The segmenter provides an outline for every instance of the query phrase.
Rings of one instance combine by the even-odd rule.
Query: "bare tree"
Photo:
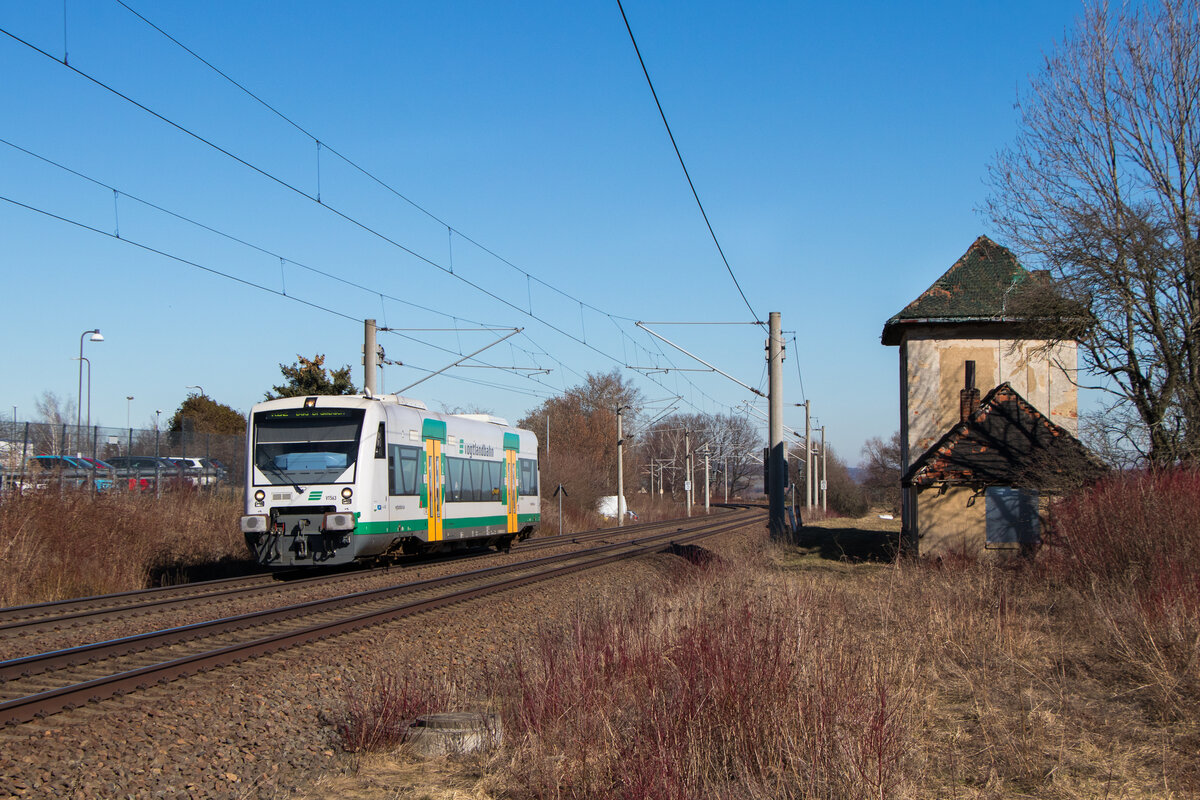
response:
[[[54,392],[46,390],[35,400],[35,409],[41,421],[31,426],[31,435],[33,452],[41,454],[56,454],[65,453],[70,447],[73,441],[78,445],[78,439],[82,434],[75,427],[76,409],[75,399],[61,398]]]
[[[1079,339],[1081,364],[1124,404],[1133,408],[1145,433],[1150,461],[1161,464],[1200,456],[1200,184],[1200,0],[1163,0],[1121,6],[1115,13],[1102,3],[1091,2],[1071,34],[1050,54],[1019,102],[1020,132],[1011,146],[999,153],[989,171],[992,193],[985,210],[1017,249],[1053,270],[1069,305],[1024,310],[1057,324],[1058,335]]]
[[[829,511],[846,516],[857,518],[863,516],[868,510],[867,492],[855,481],[844,461],[840,458],[832,446],[828,446],[825,461],[825,465],[828,471],[824,477],[827,482],[827,504]]]
[[[1122,470],[1132,469],[1145,462],[1148,446],[1145,429],[1131,407],[1124,403],[1112,403],[1105,407],[1081,413],[1079,420],[1079,438],[1100,461],[1113,469]]]
[[[877,436],[867,440],[862,449],[863,460],[861,466],[865,473],[862,484],[867,493],[870,502],[885,505],[894,511],[900,511],[900,485],[902,465],[901,458],[901,434],[897,430],[886,442]]]
[[[753,424],[741,415],[675,414],[655,424],[640,437],[641,458],[648,464],[659,462],[664,463],[663,476],[665,485],[675,497],[683,491],[685,449],[685,432],[690,432],[697,484],[702,492],[704,452],[708,454],[713,492],[728,479],[731,493],[747,487],[751,474],[761,469],[761,465],[753,461],[753,456],[762,446],[762,440]]]
[[[624,466],[627,476],[639,475],[640,469],[632,444],[637,435],[637,421],[643,402],[639,391],[615,371],[587,375],[584,383],[569,389],[562,395],[549,399],[520,420],[518,426],[539,433],[545,430],[548,415],[551,429],[550,452],[546,450],[546,438],[539,437],[539,453],[542,493],[550,497],[558,483],[563,483],[569,490],[567,505],[594,511],[598,497],[614,494],[616,487],[617,435],[616,415],[618,407],[624,408],[623,422],[626,445]]]

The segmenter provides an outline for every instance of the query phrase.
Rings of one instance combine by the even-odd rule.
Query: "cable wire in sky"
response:
[[[613,321],[620,320],[627,322],[635,322],[634,318],[606,312],[528,272],[442,219],[357,162],[345,155],[294,120],[239,81],[215,65],[139,12],[123,0],[115,1],[148,26],[198,61],[226,81],[316,144],[318,156],[318,191],[315,199],[320,204],[319,173],[319,153],[323,149],[336,156],[349,166],[446,229],[448,234],[450,261],[447,271],[453,274],[453,239],[455,235],[526,277],[527,287],[535,281],[540,285],[580,305],[581,311],[586,308],[608,317]],[[624,340],[628,340],[636,348],[640,347],[636,341],[617,326]],[[532,298],[529,294],[527,312],[531,318],[538,319],[532,312]],[[705,398],[716,404],[717,401],[701,391]],[[718,241],[716,245],[724,261],[724,256]],[[702,206],[700,210],[707,224],[707,217]],[[741,288],[734,276],[734,282],[741,294]],[[726,260],[726,266],[732,278],[733,274]],[[700,391],[689,379],[688,383],[696,390]],[[628,364],[629,359],[626,351],[624,363]],[[577,340],[586,345],[587,341]],[[716,243],[715,232],[712,237]],[[747,300],[743,292],[742,299]],[[687,171],[684,165],[685,176]],[[667,129],[670,136],[669,125]],[[635,51],[637,46],[634,41]],[[688,175],[689,185],[691,180]],[[712,234],[711,224],[709,229]]]
[[[626,15],[620,0],[616,1],[632,44],[665,127],[689,186],[719,254],[734,284],[751,314],[752,319],[762,324],[742,289],[722,248],[697,192],[664,112]]]
[[[498,295],[494,292],[430,258],[423,255],[327,203],[322,202],[315,196],[220,146],[183,125],[175,122],[84,71],[57,58],[28,41],[5,29],[0,28],[0,32],[17,42],[58,64],[95,85],[109,92],[188,136],[220,153],[275,183],[319,205],[323,208],[356,227],[407,253],[420,261],[453,277],[506,306],[542,324],[556,332],[621,366],[625,366],[626,360],[609,354],[580,336],[575,335],[544,318],[532,312],[532,308],[524,308]],[[516,270],[527,276],[528,279],[538,281],[538,283],[579,304],[582,313],[585,308],[608,317],[615,322],[618,319],[633,322],[632,318],[611,314],[579,299],[562,290],[547,283],[525,271],[451,227],[447,225],[447,229]],[[283,291],[279,291],[244,280],[172,255],[131,241],[132,244],[182,262],[190,264],[206,271],[221,275],[289,299],[293,299]],[[434,219],[440,224],[446,224],[362,168],[342,156],[327,145],[304,131],[305,135],[309,136],[323,148],[335,154],[395,194],[411,204]],[[78,222],[52,214],[7,198],[2,198],[9,202],[88,229],[120,239],[120,237]],[[697,392],[707,400],[718,405],[724,406],[728,404],[720,403],[699,388],[695,383],[685,377],[685,382],[689,385],[693,392]],[[271,252],[190,220],[187,220],[218,234],[264,252]],[[633,343],[634,347],[649,354],[649,351],[644,348],[618,326],[618,332]],[[236,86],[249,94],[265,106],[274,110],[235,81],[216,70],[220,74]],[[334,276],[296,262],[289,259],[283,259],[309,270],[323,274],[335,280],[343,280]],[[180,216],[160,207],[142,200],[137,200],[151,207],[174,216]],[[100,185],[104,184],[67,168],[61,167],[77,175]],[[329,310],[317,304],[306,301],[300,300],[303,304],[323,310]],[[353,284],[358,288],[371,292],[380,296],[382,301],[383,294],[359,285]],[[304,130],[279,112],[274,112],[302,131]],[[668,388],[655,379],[647,377],[647,379],[665,389]],[[60,167],[57,163],[31,153],[29,154]],[[187,51],[207,65],[208,63],[189,50]],[[695,408],[695,400],[693,399],[687,402]],[[562,366],[566,366],[557,359],[553,359]],[[426,309],[435,313],[442,313],[430,309]],[[332,312],[342,316],[347,316],[338,312]],[[676,379],[677,383],[679,379],[678,373]],[[125,195],[134,199],[131,195]],[[352,282],[342,281],[348,284]]]
[[[93,226],[19,201],[0,194],[0,201],[109,238],[142,250],[235,282],[309,307],[354,323],[362,323],[359,318],[320,304],[292,295],[288,295],[279,290],[182,257],[169,252]],[[523,394],[543,395],[499,384],[489,384],[476,380],[453,375],[447,375],[455,379],[507,389]],[[393,331],[389,332],[431,348],[449,353],[454,352],[447,348]],[[551,388],[535,377],[517,374],[547,389]],[[415,369],[426,371],[422,368],[407,364]]]
[[[389,192],[446,229],[451,236],[455,235],[526,277],[527,281],[535,281],[546,288],[569,299],[576,301],[598,313],[612,315],[575,297],[518,266],[445,221],[348,156],[344,154],[291,118],[140,13],[123,0],[115,1],[147,25],[292,127],[316,144],[318,155],[318,190],[316,200],[320,202],[319,177],[319,154],[322,149],[335,156],[382,188]],[[453,260],[451,259],[449,271],[453,271]],[[629,321],[634,321],[627,317],[617,317]]]

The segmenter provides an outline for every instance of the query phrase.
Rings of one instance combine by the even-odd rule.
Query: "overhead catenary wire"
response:
[[[371,293],[420,310],[454,320],[462,319],[476,326],[473,330],[491,331],[512,330],[512,326],[499,326],[459,317],[382,292],[279,254],[273,251],[127,192],[0,137],[0,143],[90,183],[112,191],[115,196],[123,196],[147,207],[253,250],[280,259],[281,285],[280,295],[292,299],[287,293],[284,265],[288,263],[342,284]],[[462,331],[462,328],[390,329],[385,325],[381,330],[392,332],[396,330]],[[434,346],[428,342],[405,336],[414,342]],[[114,238],[120,239],[119,228],[114,229]],[[523,348],[517,348],[533,357],[533,353]],[[526,336],[530,343],[539,346]]]
[[[526,315],[558,333],[619,365],[624,365],[622,360],[604,351],[595,345],[540,316],[532,313],[532,309],[524,309],[474,281],[470,280],[364,223],[315,196],[224,148],[183,125],[177,123],[86,72],[56,58],[39,47],[4,28],[0,28],[0,32],[16,42],[68,69],[73,73],[136,107],[166,124],[273,182],[317,204],[345,221],[395,247],[424,263],[446,273],[506,306]],[[550,289],[578,303],[582,314],[586,308],[614,319],[634,321],[630,318],[605,312],[553,286],[523,270],[456,229],[452,231],[498,260],[517,270]],[[288,297],[283,291],[277,291],[195,263],[198,268],[269,291],[280,296]],[[86,225],[29,206],[25,207],[82,227],[103,232]],[[697,392],[709,402],[718,403],[692,382],[687,380],[693,393]],[[329,150],[340,158],[345,157],[314,137],[314,141],[318,141],[323,149]],[[162,251],[162,255],[187,263],[194,263]],[[380,180],[348,160],[351,164],[376,180]],[[317,309],[324,307],[307,301],[300,301]],[[389,190],[411,203],[408,199],[388,186]],[[652,383],[667,388],[657,380],[647,377]],[[687,404],[697,407],[694,396]],[[621,330],[622,337],[629,338],[628,334]],[[25,205],[17,201],[9,200],[17,205]],[[408,302],[395,298],[390,298],[402,302]],[[642,348],[634,342],[635,347]]]
[[[721,259],[742,299],[751,314],[752,319],[758,320],[759,318],[745,294],[726,256],[700,199],[663,109],[623,7],[621,0],[617,0],[618,7],[637,57],[663,123],[691,191]]]
[[[0,143],[93,184],[166,215],[253,250],[280,260],[281,266],[281,284],[283,264],[287,263],[350,287],[364,291],[398,303],[452,320],[454,315],[386,293],[305,263],[221,230],[107,183],[1,137]],[[456,317],[474,325],[485,327],[492,324],[460,317]]]
[[[139,12],[123,0],[116,0],[119,4],[145,24],[198,61],[233,86],[289,125],[304,136],[313,141],[318,149],[318,160],[321,147],[336,156],[357,171],[379,186],[403,201],[439,225],[446,228],[449,242],[448,247],[448,270],[452,275],[454,271],[453,254],[453,236],[457,235],[464,240],[495,259],[521,274],[525,276],[527,284],[527,312],[530,318],[543,321],[533,313],[533,306],[530,285],[533,280],[540,285],[566,298],[579,303],[581,307],[581,324],[582,322],[582,311],[585,307],[599,313],[604,314],[614,320],[619,319],[626,322],[635,322],[633,318],[606,312],[566,292],[525,270],[450,224],[381,178],[370,170],[333,147],[270,103],[236,79],[199,54],[180,40]],[[637,341],[621,330],[622,342],[629,340],[637,348]],[[708,400],[712,402],[716,401],[701,391],[702,395]],[[319,203],[319,171],[318,174],[318,196],[317,200]],[[693,389],[700,390],[689,381]],[[624,361],[628,362],[628,356],[626,352]],[[684,166],[685,176],[687,173],[686,166]],[[717,246],[720,252],[720,246],[718,241]],[[700,212],[704,213],[702,205]],[[739,293],[742,290],[738,285]],[[635,51],[637,46],[634,41]],[[726,262],[727,269],[730,267]],[[738,283],[734,278],[735,285]],[[689,185],[691,180],[689,175]],[[670,130],[668,125],[668,134]],[[705,219],[707,224],[707,215]]]
[[[527,281],[535,281],[546,288],[572,300],[576,300],[596,312],[606,314],[603,310],[581,300],[536,276],[490,249],[429,210],[353,159],[333,147],[240,82],[192,49],[122,0],[115,1],[140,20],[300,133],[315,143],[318,149],[318,171],[320,149],[324,149],[385,190],[403,201],[439,225],[447,229],[447,235],[451,239],[449,269],[453,272],[452,237],[456,235],[490,256],[526,277]],[[617,316],[621,319],[632,322],[632,318]],[[533,303],[530,297],[530,311]]]
[[[287,295],[282,291],[174,254],[164,250],[137,241],[128,237],[120,237],[113,233],[28,204],[0,194],[0,200],[9,204],[111,239],[136,248],[238,283],[352,322],[360,323],[361,319],[321,304],[292,295]],[[449,351],[434,344],[397,334],[428,347]],[[545,385],[534,376],[520,375],[525,378],[541,385]]]

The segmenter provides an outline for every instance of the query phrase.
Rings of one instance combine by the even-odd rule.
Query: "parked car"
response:
[[[215,477],[219,483],[226,483],[229,479],[228,474],[228,470],[223,463],[216,459],[205,458],[200,461]]]
[[[200,486],[208,487],[227,481],[227,470],[216,460],[198,457],[187,457],[167,456],[171,461],[182,466],[190,483]]]
[[[113,484],[113,470],[104,462],[97,462],[104,465],[104,469],[82,458],[54,455],[38,455],[27,458],[23,471],[25,479],[23,488],[47,488],[52,485],[79,488],[93,488],[100,492],[110,489]]]
[[[186,479],[181,466],[166,458],[150,456],[116,456],[107,460],[114,468],[116,477],[131,491],[142,491],[155,489],[160,479],[165,487],[172,482],[177,483]]]
[[[100,473],[112,472],[114,468],[111,464],[103,460],[93,458],[85,456],[75,456],[74,459],[85,464]]]
[[[193,486],[200,486],[207,485],[210,480],[204,474],[204,470],[199,458],[167,456],[166,458],[182,470],[182,474],[187,483]]]

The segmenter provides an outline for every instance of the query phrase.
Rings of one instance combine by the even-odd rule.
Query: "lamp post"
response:
[[[79,383],[77,401],[77,432],[81,424],[83,379],[83,351],[84,337],[91,335],[90,341],[95,342],[103,342],[104,338],[101,334],[99,328],[85,331],[81,334],[79,352]],[[90,426],[90,361],[89,363],[89,428]]]
[[[206,394],[201,386],[197,385],[193,386],[188,386],[184,388],[191,389],[197,389],[202,397],[206,397]]]
[[[155,416],[155,428],[156,432],[158,431],[160,426],[160,422],[159,422],[162,411],[163,410],[159,409],[155,411],[156,418]]]
[[[131,429],[131,401],[135,398],[132,396],[127,396],[127,429]]]
[[[81,368],[83,363],[87,363],[87,427],[90,428],[90,383],[91,375],[90,360],[86,357],[81,356]]]

